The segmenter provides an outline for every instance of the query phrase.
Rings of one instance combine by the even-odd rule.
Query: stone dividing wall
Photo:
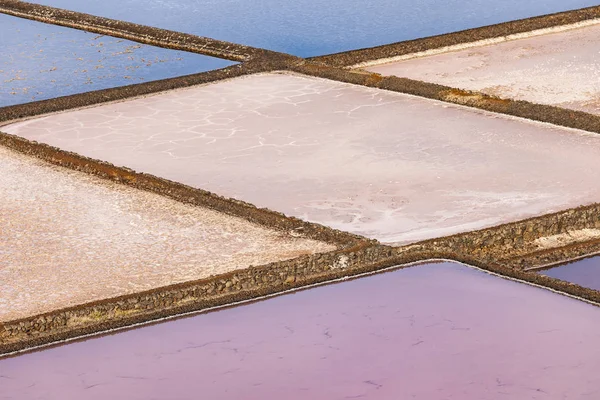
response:
[[[101,90],[49,99],[11,106],[0,107],[0,126],[18,120],[66,110],[70,110],[109,102],[118,101],[165,91],[214,82],[260,72],[269,72],[271,67],[265,63],[255,62],[233,65],[225,68],[189,75]]]
[[[257,49],[246,63],[219,70],[178,78],[86,93],[10,107],[0,108],[0,123],[27,118],[43,114],[98,104],[109,101],[121,100],[166,90],[201,84],[253,73],[277,71],[291,71],[312,76],[419,96],[519,117],[592,132],[600,133],[600,116],[553,106],[500,98],[473,91],[467,91],[437,84],[392,76],[383,77],[379,74],[347,70],[330,65],[344,64],[341,60],[355,56],[353,52],[327,56],[327,65],[320,61],[305,60],[290,55]],[[410,47],[410,51],[427,49],[447,45],[493,37],[545,27],[571,23],[600,17],[600,6],[506,23],[431,38],[421,39],[423,43],[414,48],[411,41],[358,51],[369,53],[368,59],[383,57],[395,52],[397,47]],[[0,0],[0,10],[14,14],[18,11],[28,18],[34,15],[70,15],[70,19],[87,18],[96,18],[95,23],[114,29],[111,35],[117,35],[121,21],[113,21],[78,13],[29,4],[13,0]],[[133,24],[139,29],[152,33],[147,34],[157,41],[161,34],[153,28]],[[59,23],[49,18],[48,23]],[[152,44],[166,47],[157,42]]]
[[[92,174],[170,197],[176,200],[208,207],[280,230],[336,244],[346,250],[307,257],[239,272],[253,275],[227,275],[215,277],[208,281],[198,282],[141,293],[124,298],[108,300],[0,325],[0,354],[33,346],[180,313],[229,304],[311,284],[409,262],[434,258],[446,258],[465,262],[504,275],[511,276],[595,301],[600,301],[598,292],[513,268],[530,266],[527,256],[536,250],[533,241],[538,238],[585,228],[600,228],[600,205],[591,205],[496,227],[427,241],[397,249],[393,249],[357,236],[292,218],[239,201],[223,198],[211,193],[81,156],[11,135],[0,133],[0,144],[58,165]],[[548,253],[558,261],[561,257],[585,254],[587,247],[579,246],[570,250],[557,249]]]
[[[541,216],[502,225],[492,228],[469,232],[421,242],[395,250],[400,254],[407,252],[427,250],[463,254],[485,262],[491,262],[502,263],[506,260],[514,260],[521,259],[530,254],[537,253],[538,249],[534,242],[536,239],[586,228],[600,228],[600,205],[599,203]],[[575,249],[580,245],[570,245],[565,247]],[[556,255],[557,250],[553,248],[552,252]]]
[[[370,48],[349,51],[310,58],[310,60],[336,67],[346,67],[373,60],[390,58],[444,47],[490,39],[542,29],[571,24],[593,19],[600,18],[600,5],[586,8],[533,17],[450,33],[378,46]]]
[[[547,287],[600,303],[600,292],[518,269],[549,258],[556,260],[594,250],[597,244],[585,243],[546,251],[543,257],[535,251],[533,239],[583,228],[600,228],[600,205],[592,205],[492,228],[427,241],[396,249],[360,237],[302,221],[204,191],[80,156],[0,132],[0,144],[57,165],[89,173],[173,198],[179,201],[208,207],[280,230],[337,244],[342,250],[299,258],[187,283],[88,304],[15,321],[0,322],[0,354],[177,314],[230,304],[312,284],[421,260],[445,258],[463,262],[500,274]],[[405,93],[600,133],[600,117],[585,113],[520,101],[507,100],[424,82],[336,68],[322,63],[340,67],[376,58],[381,58],[590,19],[600,17],[600,7],[596,7],[506,23],[442,36],[318,58],[313,61],[259,49],[46,7],[13,0],[0,0],[0,10],[8,14],[110,35],[159,46],[197,52],[247,62],[216,71],[70,96],[0,109],[0,123],[39,115],[112,101],[259,72],[286,70],[323,78]]]
[[[194,79],[182,80],[177,78],[153,85],[149,82],[124,88],[92,92],[61,99],[44,101],[0,109],[0,123],[12,120],[114,100],[128,98],[171,88],[188,86],[249,73],[284,70],[345,82],[405,93],[563,126],[600,133],[600,116],[522,101],[501,99],[478,92],[462,90],[440,85],[397,77],[384,77],[378,74],[344,70],[343,67],[365,61],[390,57],[464,43],[600,18],[600,6],[586,8],[514,21],[437,36],[313,58],[308,60],[281,53],[140,25],[14,0],[0,0],[0,11],[12,15],[109,35],[168,48],[173,48],[242,61],[249,61],[245,65],[227,68],[219,76],[219,71],[196,75]]]
[[[265,209],[260,209],[253,205],[239,200],[227,198],[199,189],[148,174],[140,173],[124,167],[117,167],[109,163],[89,158],[44,144],[35,142],[13,135],[0,132],[0,144],[6,147],[24,154],[35,157],[55,165],[79,171],[124,184],[135,188],[152,192],[168,197],[181,202],[209,208],[230,215],[242,218],[249,221],[296,236],[305,237],[330,243],[342,248],[354,246],[360,243],[376,243],[376,241],[367,239],[357,235],[340,231],[314,223],[310,223],[293,217],[288,217],[281,213]]]
[[[254,298],[331,279],[372,269],[378,261],[387,258],[391,255],[391,249],[385,246],[362,244],[345,250],[307,256],[257,267],[253,267],[197,281],[184,283],[111,299],[99,301],[18,320],[0,322],[0,354],[59,340],[181,313],[229,304],[235,302]]]
[[[145,26],[123,21],[115,20],[67,10],[15,0],[0,0],[0,11],[9,15],[54,24],[134,41],[155,46],[191,52],[237,61],[246,61],[255,56],[262,54],[264,50],[248,46],[157,28]]]
[[[510,268],[525,270],[525,269],[538,270],[543,269],[569,261],[578,259],[595,254],[600,254],[600,240],[593,240],[582,243],[577,243],[568,245],[561,247],[530,253],[523,256],[519,256],[508,258],[501,261]]]
[[[600,304],[600,292],[524,270],[515,262],[532,254],[535,239],[584,228],[597,227],[600,223],[600,205],[596,204],[486,229],[430,240],[399,248],[364,242],[350,248],[323,254],[318,254],[247,269],[205,279],[96,302],[22,319],[0,323],[0,354],[121,327],[165,317],[253,299],[267,295],[368,272],[375,272],[384,268],[433,259],[449,259],[476,266],[494,273],[549,288]],[[545,253],[556,257],[581,255],[598,245],[594,241],[550,250]],[[517,258],[508,263],[501,260],[511,258]]]
[[[580,111],[571,110],[553,106],[534,103],[520,100],[504,99],[484,94],[480,92],[463,90],[433,83],[392,76],[383,76],[377,73],[367,73],[360,71],[353,71],[330,67],[312,62],[306,61],[295,63],[289,66],[289,70],[306,75],[324,78],[347,83],[408,94],[489,111],[552,124],[591,132],[600,133],[600,116]]]
[[[181,284],[88,304],[20,320],[0,322],[0,354],[58,340],[175,314],[252,298],[326,279],[350,267],[370,264],[390,254],[390,250],[374,241],[295,218],[287,217],[281,213],[259,208],[239,200],[225,198],[206,191],[113,165],[22,138],[0,132],[0,145],[69,169],[77,170],[144,190],[150,191],[182,202],[206,207],[293,235],[327,242],[336,245],[337,250],[327,253],[306,256],[218,276],[200,281]]]
[[[15,0],[0,0],[0,10],[6,14],[112,36],[161,47],[193,52],[238,61],[247,61],[253,58],[271,56],[279,53],[268,50],[157,28],[46,6]],[[343,67],[371,60],[386,58],[469,42],[500,37],[534,30],[575,23],[600,17],[600,5],[581,9],[534,17],[451,33],[379,46],[311,58],[310,60],[336,67]]]
[[[438,257],[455,260],[510,279],[524,282],[581,299],[600,307],[600,291],[580,286],[576,284],[549,277],[533,272],[524,271],[519,269],[515,269],[502,262],[488,261],[484,261],[472,257],[456,254],[440,252]]]

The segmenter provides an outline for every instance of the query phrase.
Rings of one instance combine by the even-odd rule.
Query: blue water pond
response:
[[[115,87],[206,71],[231,65],[233,62],[195,54],[170,50],[144,45],[129,41],[13,17],[0,14],[0,46],[2,53],[0,60],[0,107],[95,90]]]
[[[445,33],[544,14],[597,5],[597,0],[536,0],[532,1],[510,0],[501,1],[483,0],[373,0],[369,1],[327,0],[296,0],[292,1],[270,0],[170,0],[115,0],[93,1],[69,0],[31,0],[37,3],[83,12],[91,14],[200,35],[294,54],[302,57],[320,55]]]

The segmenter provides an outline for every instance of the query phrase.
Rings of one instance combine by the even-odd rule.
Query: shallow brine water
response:
[[[67,0],[33,0],[33,2],[163,28],[285,52],[304,57],[344,51],[444,33],[549,13],[596,5],[597,1],[591,0],[549,1],[435,0],[407,1],[387,0],[363,1],[331,0],[327,1],[311,0],[297,0],[293,1],[267,0],[248,1],[244,0],[178,0],[174,1],[156,0],[115,0],[93,1]]]
[[[569,282],[577,284],[581,286],[597,290],[600,290],[600,256],[596,256],[580,260],[570,263],[551,268],[546,270],[540,271],[541,274]]]
[[[2,55],[0,59],[0,107],[73,94],[190,74],[225,67],[234,63],[228,61],[195,54],[158,48],[129,41],[33,21],[0,14],[0,47]]]
[[[593,306],[544,290],[502,279],[454,263],[438,263],[418,266],[300,292],[242,306],[102,337],[0,361],[0,398],[7,399],[216,399],[409,399],[434,400],[455,398],[464,400],[593,398],[600,385],[597,371],[600,366],[600,310]]]

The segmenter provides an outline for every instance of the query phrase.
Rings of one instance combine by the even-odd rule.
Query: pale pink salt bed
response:
[[[130,188],[77,172],[58,168],[0,147],[0,322],[91,301],[201,278],[237,269],[334,249],[331,245],[301,238],[294,238],[212,210],[183,204],[158,195]]]
[[[278,400],[399,399],[438,400],[445,399],[478,400],[514,399],[531,400],[598,399],[600,395],[600,311],[597,307],[544,290],[498,278],[457,264],[445,263],[419,266],[287,295],[260,302],[71,344],[0,361],[0,398],[20,400],[115,399],[161,399]]]
[[[368,70],[385,75],[392,75],[436,83],[457,88],[480,91],[490,95],[501,97],[559,106],[592,113],[600,114],[600,24],[582,28],[478,47],[368,67]]]
[[[476,229],[594,202],[600,200],[597,169],[600,158],[600,136],[401,94],[309,77],[274,73],[258,75],[107,105],[58,114],[5,126],[1,130],[93,157],[253,203],[295,216],[394,244],[399,244]]]

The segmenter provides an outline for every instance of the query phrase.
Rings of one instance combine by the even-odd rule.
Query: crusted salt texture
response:
[[[587,229],[575,230],[560,234],[539,238],[534,241],[534,243],[538,248],[543,249],[554,248],[571,244],[600,238],[600,229],[595,229],[585,228]]]
[[[572,29],[550,34],[534,36],[512,41],[484,46],[476,41],[477,46],[461,45],[466,48],[435,55],[421,54],[413,54],[415,58],[378,65],[368,66],[370,71],[386,75],[393,75],[442,84],[463,89],[474,90],[500,97],[559,106],[592,113],[600,114],[600,26],[600,19],[585,22],[579,29]],[[407,55],[403,58],[412,58]]]
[[[313,221],[394,244],[401,244],[500,224],[567,208],[600,201],[597,167],[600,156],[600,136],[402,94],[303,76],[273,73],[262,74],[19,122],[2,127],[3,131],[211,191]]]
[[[302,238],[296,238],[212,210],[180,203],[164,197],[102,180],[85,174],[51,166],[0,147],[0,322],[87,302],[205,277],[255,265],[259,265],[307,254],[334,250],[332,245]]]

